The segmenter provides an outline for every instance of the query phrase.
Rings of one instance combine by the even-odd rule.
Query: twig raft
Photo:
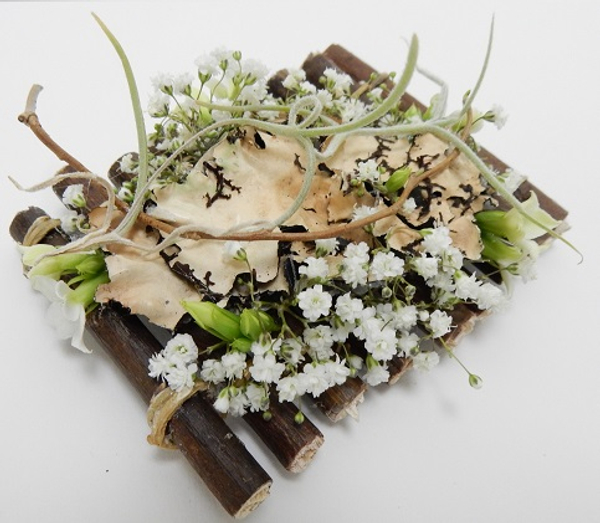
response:
[[[272,480],[213,408],[200,395],[196,394],[180,406],[170,422],[170,438],[185,456],[226,511],[235,518],[242,518],[246,516],[267,498]],[[163,348],[138,318],[112,306],[101,306],[88,314],[86,325],[89,330],[123,372],[145,401],[150,402],[157,389],[157,382],[148,376],[148,359]],[[46,213],[33,207],[16,215],[10,227],[10,233],[15,241],[22,243],[26,232],[35,221]],[[65,242],[55,230],[46,237],[55,245]]]

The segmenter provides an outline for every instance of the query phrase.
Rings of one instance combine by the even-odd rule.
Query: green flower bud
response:
[[[482,251],[482,257],[489,260],[508,264],[518,262],[522,256],[521,250],[515,246],[508,243],[498,235],[489,232],[481,231],[481,239],[484,247]]]
[[[253,341],[257,341],[262,333],[263,333],[275,330],[277,326],[273,319],[269,315],[264,312],[253,309],[244,309],[240,316],[240,329],[242,334]]]
[[[183,301],[182,305],[187,312],[191,315],[198,325],[208,332],[225,341],[232,342],[236,339],[241,337],[240,322],[239,316],[216,305],[210,302],[201,302]]]
[[[483,385],[482,380],[479,376],[473,374],[469,374],[469,382],[470,386],[476,389],[480,389]]]
[[[294,416],[294,420],[297,424],[301,424],[305,421],[305,417],[302,411],[298,411],[296,415]]]
[[[406,183],[412,172],[411,167],[405,167],[395,171],[386,182],[384,185],[386,193],[394,193],[399,191]]]

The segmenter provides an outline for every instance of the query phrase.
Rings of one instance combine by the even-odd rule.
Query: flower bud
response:
[[[276,325],[273,319],[269,315],[264,312],[253,309],[244,309],[240,316],[240,329],[242,334],[253,341],[257,341],[262,333],[272,331],[276,329]]]
[[[469,385],[475,389],[479,389],[483,386],[482,379],[478,376],[473,374],[469,374]]]
[[[406,183],[412,172],[410,167],[405,167],[395,171],[386,182],[384,185],[386,193],[395,193],[399,191]]]
[[[191,315],[198,325],[208,332],[225,341],[231,342],[237,338],[241,337],[240,322],[239,316],[210,302],[201,302],[183,301],[182,305],[187,312]]]

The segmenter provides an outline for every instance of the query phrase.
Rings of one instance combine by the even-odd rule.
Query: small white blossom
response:
[[[245,394],[247,401],[247,405],[250,411],[255,412],[262,411],[266,409],[268,405],[269,401],[267,392],[263,386],[260,386],[254,383],[248,383],[245,390]]]
[[[271,353],[268,353],[262,356],[254,356],[252,365],[250,368],[250,374],[255,381],[267,383],[277,382],[285,369],[285,365],[281,362],[277,362],[275,355]]]
[[[378,181],[380,176],[379,168],[377,162],[372,159],[366,161],[357,163],[357,168],[356,172],[354,176],[357,180],[362,181],[367,181],[371,182]]]
[[[498,105],[494,105],[491,110],[491,112],[493,115],[492,120],[495,125],[497,129],[501,129],[505,124],[508,118],[508,115],[502,106]]]
[[[298,340],[290,338],[283,340],[281,346],[280,350],[280,354],[290,365],[297,366],[299,362],[303,360],[303,346]]]
[[[365,348],[377,361],[387,361],[397,354],[398,342],[395,330],[388,327],[385,327],[380,330],[370,333],[370,335],[365,342]]]
[[[335,97],[340,97],[348,93],[349,93],[352,83],[352,78],[347,74],[338,72],[338,71],[332,68],[326,68],[322,75],[325,77],[325,84]]]
[[[288,71],[288,74],[281,84],[287,89],[294,90],[298,88],[301,82],[306,81],[306,73],[304,69],[293,68]]]
[[[326,259],[322,258],[309,257],[304,260],[304,264],[300,266],[298,270],[300,274],[305,275],[309,280],[314,279],[327,279],[329,272],[329,267]]]
[[[278,396],[280,401],[293,401],[306,393],[306,388],[303,379],[298,375],[292,375],[280,379],[277,384],[277,388]]]
[[[224,414],[228,413],[230,405],[229,396],[229,389],[230,388],[226,387],[219,393],[218,397],[213,404],[214,409]]]
[[[222,355],[221,362],[227,378],[241,378],[246,367],[246,354],[236,351],[232,351]]]
[[[318,325],[315,327],[310,327],[305,329],[303,333],[303,338],[309,349],[309,353],[312,359],[319,361],[329,359],[333,354],[332,348],[334,343],[333,334],[333,330],[330,326],[322,325]]]
[[[444,226],[439,226],[427,233],[424,237],[421,244],[424,251],[434,256],[443,254],[450,246],[452,242],[449,233],[449,229]]]
[[[377,209],[374,207],[366,205],[360,206],[355,206],[352,213],[352,221],[356,221],[371,216],[377,212]]]
[[[176,392],[180,392],[186,389],[192,389],[194,382],[194,378],[198,368],[197,363],[192,363],[185,365],[176,365],[170,368],[169,370],[165,375],[168,386]]]
[[[352,297],[351,293],[346,293],[337,298],[335,306],[335,311],[337,315],[343,322],[352,323],[359,318],[364,307],[362,300]]]
[[[171,100],[168,95],[161,92],[156,92],[150,96],[147,106],[147,112],[152,116],[165,116],[169,111],[170,104]]]
[[[351,122],[355,120],[359,119],[364,116],[367,112],[367,106],[360,100],[356,98],[346,98],[339,103],[339,111],[342,122],[343,123]]]
[[[332,254],[336,251],[338,244],[338,240],[335,238],[328,238],[326,239],[319,239],[315,240],[317,256],[322,256],[328,254]]]
[[[455,288],[454,293],[460,300],[473,300],[477,298],[481,284],[474,273],[468,276],[464,272],[460,272],[456,278],[455,276]]]
[[[319,284],[305,290],[298,294],[298,306],[302,309],[304,317],[311,321],[315,321],[322,316],[326,316],[329,314],[332,303],[332,297],[328,292],[324,291],[322,285]]]
[[[70,207],[81,208],[86,207],[86,201],[84,193],[84,189],[82,184],[74,184],[68,186],[64,191],[62,195],[62,200],[63,204]]]
[[[136,163],[133,158],[133,155],[130,153],[125,155],[120,159],[119,163],[119,167],[122,172],[131,174],[135,173],[137,169],[136,167]]]
[[[367,371],[364,376],[364,379],[368,385],[372,386],[376,386],[380,384],[388,381],[390,376],[387,368],[383,365],[374,365],[369,367]]]
[[[404,203],[403,202],[402,209],[405,214],[410,214],[416,210],[417,206],[416,202],[414,198],[407,198],[407,199]]]
[[[342,279],[353,288],[366,284],[368,280],[368,272],[365,266],[366,264],[358,261],[354,258],[346,260],[343,264],[341,274]]]
[[[226,241],[223,246],[223,259],[226,261],[235,260],[239,261],[244,260],[246,256],[246,252],[244,246],[245,245],[238,241]]]
[[[398,346],[403,355],[407,356],[418,347],[420,341],[419,336],[415,333],[403,333],[398,341]]]
[[[169,360],[173,362],[181,363],[184,365],[194,362],[198,357],[198,348],[190,334],[176,334],[166,345],[163,351],[164,356]]]
[[[418,312],[416,306],[412,305],[402,305],[395,308],[392,321],[395,329],[408,331],[416,325],[418,318]]]
[[[495,309],[504,304],[506,300],[506,295],[502,289],[490,283],[484,283],[478,290],[476,301],[478,307],[483,310],[491,309]]]
[[[425,253],[420,256],[412,259],[411,263],[417,273],[425,279],[428,280],[435,277],[438,273],[439,267],[439,261],[437,258],[428,256]]]
[[[440,359],[438,353],[434,351],[429,351],[425,352],[420,352],[412,357],[414,367],[422,371],[429,371],[439,363]]]
[[[71,235],[78,235],[85,226],[86,220],[85,216],[80,214],[76,211],[68,208],[60,219],[61,223],[61,227],[66,234]]]
[[[207,382],[218,384],[224,381],[226,377],[226,373],[223,365],[220,360],[212,359],[208,359],[203,362],[201,371],[200,375],[201,379]]]
[[[340,385],[344,383],[350,374],[350,370],[345,364],[344,360],[340,361],[336,356],[336,360],[331,360],[325,363],[325,370],[328,377],[329,382],[331,386],[336,385]]]
[[[311,394],[313,397],[317,397],[330,387],[330,383],[327,374],[325,365],[313,363],[314,364],[307,364],[303,367],[303,371],[301,377],[306,392]]]
[[[429,321],[429,326],[433,338],[437,338],[442,336],[449,332],[451,328],[452,321],[452,317],[445,312],[440,310],[436,310],[430,314]]]
[[[369,269],[370,275],[374,280],[385,280],[397,277],[402,275],[404,270],[404,260],[398,257],[392,252],[380,252],[375,253]]]

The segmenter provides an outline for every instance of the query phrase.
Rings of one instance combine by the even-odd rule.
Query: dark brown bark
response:
[[[184,403],[175,414],[170,423],[170,436],[227,512],[234,517],[244,517],[268,496],[272,480],[209,403],[200,396],[195,395]],[[86,326],[96,339],[126,376],[145,401],[149,403],[159,383],[148,375],[148,361],[152,355],[162,350],[162,346],[137,317],[128,314],[115,306],[108,305],[97,308],[88,315]],[[15,241],[21,242],[29,226],[40,214],[40,209],[30,209],[17,215],[9,228]]]

